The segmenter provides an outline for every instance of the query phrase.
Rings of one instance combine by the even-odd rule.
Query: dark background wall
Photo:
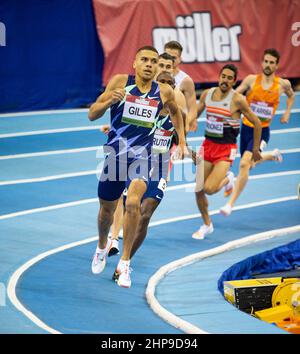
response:
[[[6,31],[6,46],[0,46],[0,113],[19,111],[76,107],[84,106],[92,102],[100,92],[102,84],[103,51],[96,32],[93,9],[91,0],[0,0],[0,21],[4,24]]]

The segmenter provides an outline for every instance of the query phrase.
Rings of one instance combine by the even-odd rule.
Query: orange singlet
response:
[[[275,114],[280,98],[280,87],[279,82],[280,78],[276,75],[274,79],[273,84],[270,88],[265,90],[262,86],[262,74],[257,75],[257,76],[253,87],[246,96],[247,101],[251,109],[255,115],[257,115],[261,122],[263,128],[270,126],[274,113]],[[245,117],[243,117],[243,124],[253,128],[255,126]]]

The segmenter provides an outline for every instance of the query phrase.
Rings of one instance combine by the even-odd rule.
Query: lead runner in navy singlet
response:
[[[131,287],[130,270],[130,256],[135,233],[140,214],[141,200],[146,190],[149,177],[151,149],[159,113],[163,107],[169,111],[175,128],[179,136],[179,145],[183,155],[186,150],[184,132],[181,113],[176,104],[173,91],[167,84],[161,84],[154,81],[158,65],[158,51],[149,45],[138,49],[133,65],[135,76],[119,74],[114,76],[109,82],[104,92],[90,108],[89,113],[89,119],[93,121],[103,116],[106,110],[110,107],[111,121],[111,128],[108,136],[108,140],[104,147],[104,151],[107,155],[99,182],[98,191],[100,206],[98,221],[99,240],[92,264],[92,272],[96,274],[101,273],[105,267],[107,254],[110,248],[111,241],[107,238],[113,219],[113,215],[119,199],[125,187],[128,189],[124,215],[123,234],[123,253],[117,267],[119,272],[118,285],[124,287]]]

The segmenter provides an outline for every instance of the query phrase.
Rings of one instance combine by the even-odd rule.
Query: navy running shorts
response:
[[[253,139],[253,135],[254,129],[244,124],[242,124],[240,138],[240,153],[242,157],[244,153],[243,152],[248,151],[252,152],[253,148],[253,144],[254,140]],[[269,142],[270,136],[270,128],[268,127],[264,127],[266,128],[262,128],[261,141],[261,145],[265,145]]]

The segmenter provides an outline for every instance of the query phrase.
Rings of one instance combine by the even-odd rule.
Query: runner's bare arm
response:
[[[128,76],[126,75],[115,75],[109,82],[105,90],[91,106],[88,113],[88,118],[93,121],[103,116],[105,112],[110,106],[118,101],[120,101],[124,98],[125,94],[124,88],[126,84]]]
[[[282,117],[281,118],[281,123],[285,124],[289,122],[291,110],[294,103],[295,96],[290,81],[282,78],[280,83],[282,87],[283,92],[287,95],[287,108]]]
[[[205,89],[201,95],[200,100],[198,106],[198,117],[202,114],[205,108],[205,101],[208,90],[207,88],[206,91]]]
[[[195,86],[193,81],[189,76],[182,81],[181,88],[186,100],[187,110],[187,123],[189,127],[195,126],[195,131],[197,128],[197,106],[196,99]]]
[[[186,101],[184,96],[182,92],[178,89],[174,89],[175,99],[176,102],[180,110],[183,117],[185,133],[186,135],[189,130],[189,127],[187,121],[187,114],[186,116],[187,110]]]
[[[254,125],[253,148],[253,159],[255,162],[260,160],[262,158],[259,151],[260,145],[262,128],[261,125],[259,118],[252,112],[246,100],[242,95],[237,93],[234,97],[235,104],[236,104],[242,114]]]
[[[254,75],[248,75],[241,83],[237,88],[236,91],[241,94],[243,94],[250,89],[252,85],[255,80],[256,76]]]
[[[182,116],[181,111],[175,101],[175,97],[173,89],[168,85],[166,84],[160,84],[161,95],[165,110],[166,108],[170,114],[171,119],[175,129],[178,135],[179,140],[179,144],[178,144],[182,149],[186,145],[184,127],[183,117]]]

